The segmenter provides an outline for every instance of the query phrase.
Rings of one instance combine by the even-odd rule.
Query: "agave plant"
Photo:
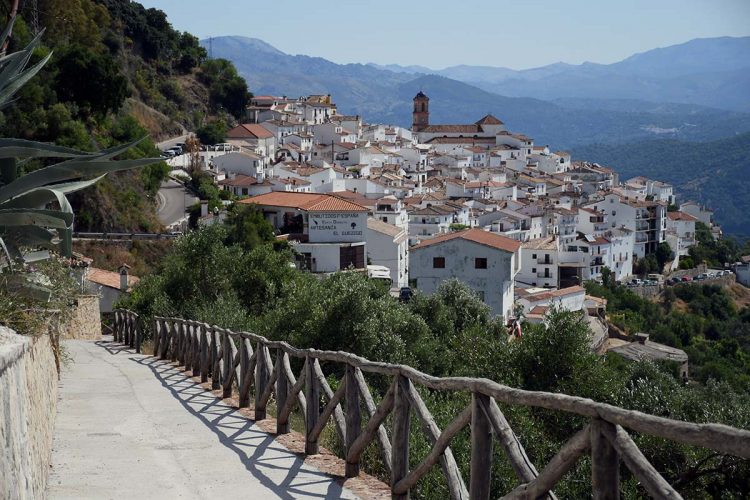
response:
[[[44,143],[19,139],[0,138],[0,258],[4,254],[11,270],[14,262],[24,262],[23,249],[45,248],[66,256],[72,254],[73,210],[65,195],[91,186],[110,172],[134,168],[157,162],[158,158],[124,160],[112,159],[135,145],[138,141],[95,153],[91,153]],[[51,53],[31,67],[27,67],[33,52],[40,40],[41,32],[23,50],[7,55],[0,56],[0,110],[10,104],[13,96],[23,85],[39,71],[50,58]],[[55,158],[63,160],[19,177],[19,169],[25,163],[34,158]],[[4,46],[11,32],[14,19],[11,19],[0,36],[0,46]]]

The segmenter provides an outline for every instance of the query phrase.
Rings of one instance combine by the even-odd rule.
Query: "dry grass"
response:
[[[93,266],[104,270],[115,271],[124,263],[128,264],[131,268],[130,273],[135,276],[144,276],[153,272],[173,245],[173,241],[169,240],[161,241],[125,241],[121,242],[75,241],[73,246],[75,251],[93,259]]]

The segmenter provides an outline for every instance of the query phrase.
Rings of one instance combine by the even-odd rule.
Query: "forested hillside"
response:
[[[726,233],[746,236],[750,234],[750,142],[750,133],[711,142],[693,143],[672,140],[657,140],[618,145],[599,144],[573,148],[572,153],[574,158],[598,162],[619,171],[621,180],[626,180],[632,176],[643,175],[674,184],[681,201],[693,200],[703,202],[714,209],[716,218]]]
[[[42,43],[35,54],[37,60],[52,51],[54,55],[40,73],[22,88],[15,103],[0,112],[0,132],[2,136],[38,140],[86,150],[100,149],[150,136],[127,154],[134,157],[156,156],[155,141],[178,135],[209,120],[233,121],[249,99],[247,86],[230,64],[220,61],[206,61],[206,53],[194,36],[172,29],[164,13],[127,0],[38,0],[36,13],[28,2],[21,2],[9,50],[24,46],[36,35],[42,36]],[[155,215],[155,194],[168,169],[162,163],[135,171],[108,175],[104,181],[72,198],[78,230],[158,230],[160,225]],[[3,12],[7,12],[14,2],[1,2]],[[25,164],[27,171],[39,167],[39,162]]]

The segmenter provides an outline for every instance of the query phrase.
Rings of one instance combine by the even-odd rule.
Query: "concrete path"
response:
[[[51,499],[244,498],[255,499],[278,498],[356,498],[351,491],[343,488],[331,477],[308,465],[249,420],[189,379],[167,362],[141,355],[112,342],[110,338],[100,342],[68,341],[64,343],[74,362],[63,369],[48,492]]]

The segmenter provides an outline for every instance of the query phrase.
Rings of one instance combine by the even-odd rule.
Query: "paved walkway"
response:
[[[74,362],[63,369],[48,493],[51,499],[76,498],[136,499],[157,498],[355,498],[354,494],[292,453],[249,420],[183,375],[169,363],[141,355],[112,342],[111,338],[100,342],[68,341],[64,343]]]

